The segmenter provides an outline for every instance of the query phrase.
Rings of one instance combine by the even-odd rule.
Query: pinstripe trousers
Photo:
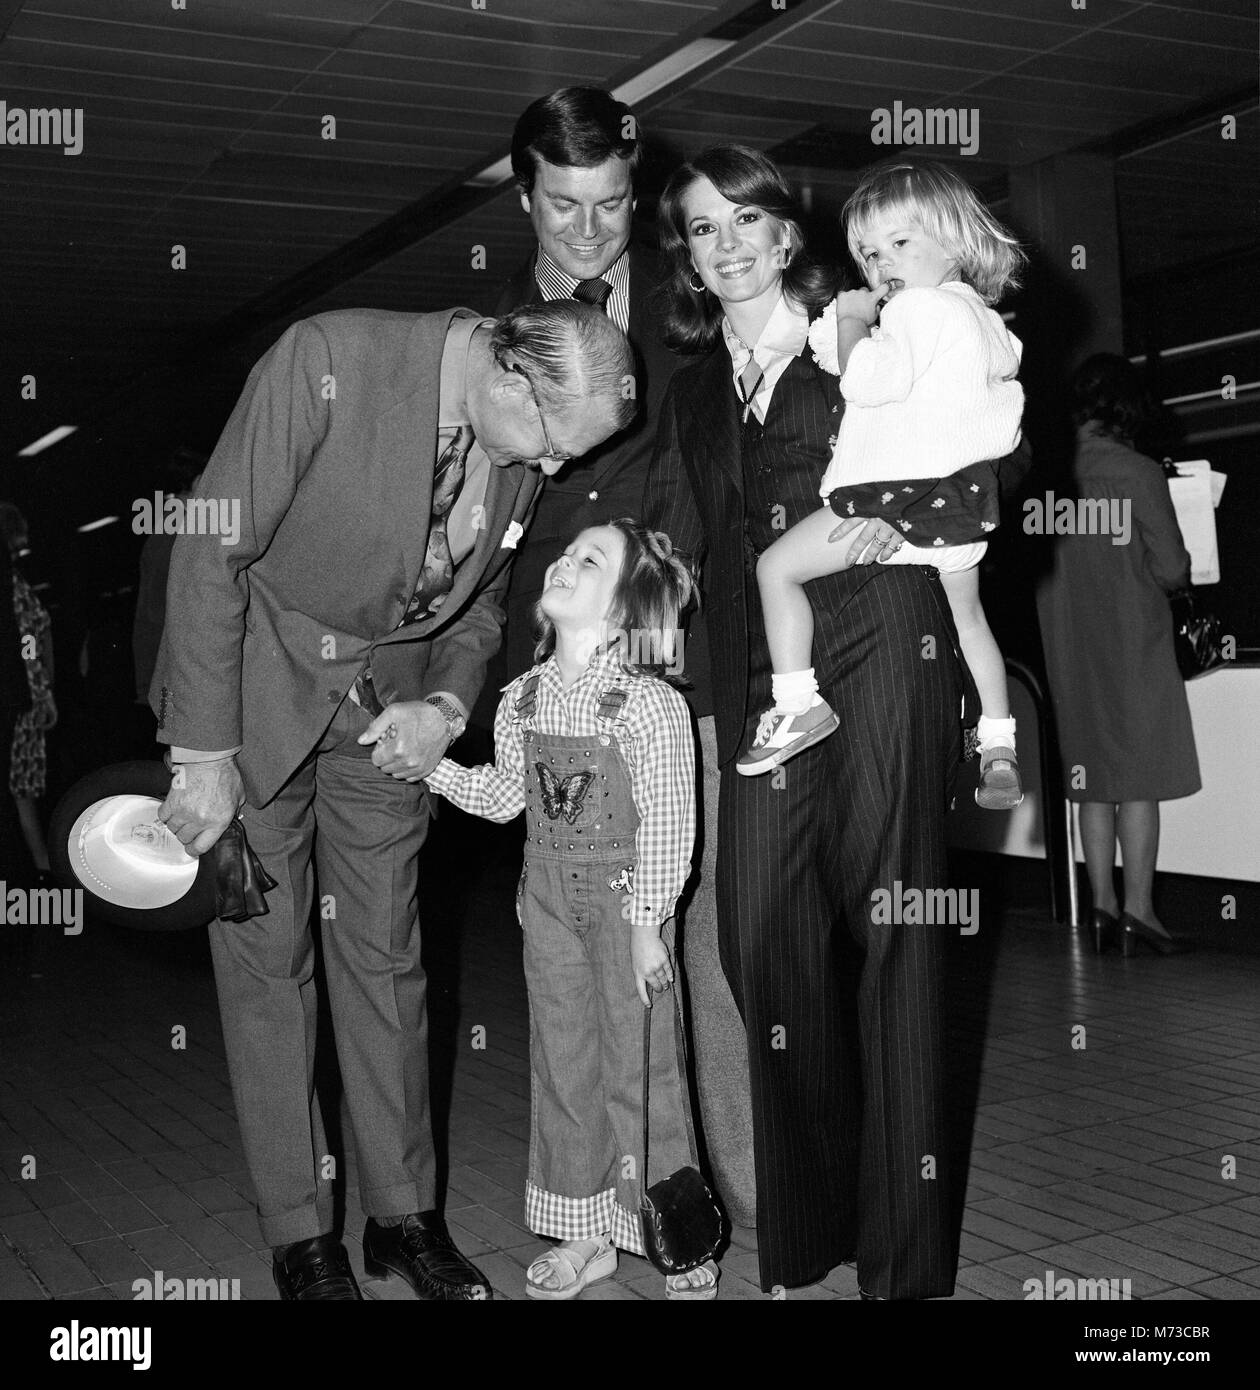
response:
[[[842,597],[843,613],[819,614],[819,629],[843,634],[815,656],[820,689],[841,717],[839,731],[770,775],[744,779],[729,762],[722,773],[717,880],[722,965],[747,1028],[754,1122],[761,1285],[765,1290],[809,1284],[855,1256],[861,1289],[887,1299],[949,1296],[957,1261],[950,1212],[943,1064],[944,927],[873,923],[871,894],[878,888],[944,886],[946,879],[944,821],[958,749],[961,680],[933,570],[878,572]],[[749,653],[752,721],[769,690],[769,659],[757,607],[752,605]]]

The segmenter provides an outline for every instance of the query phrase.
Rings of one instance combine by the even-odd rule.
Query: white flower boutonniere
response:
[[[516,549],[517,545],[523,534],[523,528],[519,522],[513,521],[509,524],[499,548]]]

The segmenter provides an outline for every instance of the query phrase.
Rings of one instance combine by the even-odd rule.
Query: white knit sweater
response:
[[[970,285],[954,280],[936,288],[909,288],[885,303],[878,326],[853,349],[840,383],[846,406],[833,455],[819,491],[824,498],[836,487],[861,483],[946,476],[969,464],[1004,456],[1018,445],[1024,393],[1016,378],[1022,347]],[[834,302],[811,327],[809,341],[820,366],[835,375],[839,372]]]

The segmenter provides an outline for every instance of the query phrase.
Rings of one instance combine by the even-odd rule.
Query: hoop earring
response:
[[[689,278],[687,283],[689,288],[695,293],[700,294],[704,293],[707,288],[702,280],[698,286],[692,283],[697,277],[697,273],[693,271]]]

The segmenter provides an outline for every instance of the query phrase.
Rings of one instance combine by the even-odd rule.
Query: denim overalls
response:
[[[629,904],[637,858],[636,835],[640,822],[625,754],[623,707],[634,691],[613,686],[602,692],[597,712],[598,734],[576,737],[544,733],[534,725],[539,673],[525,681],[514,715],[523,737],[526,805],[525,860],[517,896],[530,1010],[531,1132],[526,1208],[529,1229],[558,1239],[588,1239],[610,1230],[618,1247],[643,1253],[637,1213],[640,1188],[643,1012],[631,968]],[[696,1160],[678,1038],[677,985],[654,999],[652,1026],[651,1139],[653,1182]],[[673,920],[661,932],[673,956]]]

